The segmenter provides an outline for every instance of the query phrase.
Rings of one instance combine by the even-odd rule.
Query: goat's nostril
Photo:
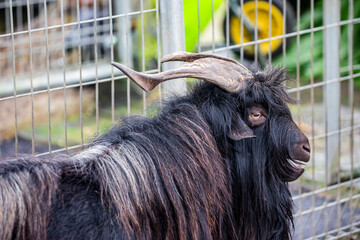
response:
[[[302,147],[306,152],[310,153],[310,147],[309,143],[306,143],[302,145]]]

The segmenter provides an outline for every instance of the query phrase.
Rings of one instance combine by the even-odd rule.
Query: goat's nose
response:
[[[309,142],[304,143],[302,145],[302,149],[310,154],[311,150],[310,151],[310,146]]]
[[[304,142],[300,144],[301,148],[300,156],[301,156],[299,160],[300,160],[304,162],[308,162],[310,158],[310,152],[311,150],[309,142],[307,138],[302,141]]]

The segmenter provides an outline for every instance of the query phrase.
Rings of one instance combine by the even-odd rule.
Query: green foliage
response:
[[[136,20],[136,29],[134,39],[134,54],[138,61],[135,61],[135,69],[142,70],[141,62],[142,56],[142,29],[144,29],[145,36],[144,37],[145,70],[152,69],[157,67],[157,63],[156,59],[162,56],[157,56],[158,45],[157,34],[157,30],[154,24],[156,21],[156,12],[143,14],[143,27],[140,16]],[[194,50],[198,41],[198,30],[199,32],[197,0],[184,0],[183,2],[185,37],[186,51],[191,52]],[[209,23],[212,17],[212,1],[204,0],[200,0],[199,4],[200,6],[200,28],[202,32]],[[214,13],[219,8],[223,0],[214,0]],[[157,3],[153,0],[149,2],[150,8],[155,8]]]
[[[299,46],[296,37],[293,38],[291,44],[288,49],[286,55],[286,65],[290,74],[296,74],[297,63],[299,63],[301,79],[302,81],[306,82],[310,81],[312,72],[315,80],[321,80],[323,76],[323,46],[324,42],[323,35],[323,30],[313,32],[313,42],[311,38],[311,33],[304,34],[300,36]],[[340,27],[341,32],[340,39],[340,56],[341,76],[345,76],[350,74],[349,69],[349,28],[352,28],[353,42],[352,50],[353,58],[353,66],[360,66],[360,51],[359,47],[360,39],[360,23],[349,23]],[[323,1],[318,1],[314,7],[314,27],[323,26]],[[310,9],[303,13],[300,19],[300,30],[311,29],[311,14]],[[341,0],[341,21],[349,20],[349,0]],[[360,1],[354,1],[353,18],[360,18]],[[281,55],[275,60],[275,64],[282,64],[283,58]],[[355,78],[355,85],[360,88],[360,78]],[[356,67],[353,72],[354,74],[360,72],[360,68]],[[313,56],[313,68],[311,68],[311,60]],[[311,49],[313,49],[313,53],[311,53]]]
[[[184,15],[185,35],[186,47],[186,51],[191,52],[193,51],[197,43],[198,39],[199,26],[198,7],[196,0],[183,0]],[[201,32],[203,31],[210,21],[212,17],[212,1],[206,0],[199,0],[200,12],[200,26]],[[223,0],[214,0],[214,13],[218,9],[221,4]]]

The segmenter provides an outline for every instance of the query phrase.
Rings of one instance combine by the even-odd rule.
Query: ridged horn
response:
[[[238,92],[244,85],[243,80],[254,76],[252,74],[247,68],[236,61],[225,57],[213,54],[192,53],[182,52],[176,52],[166,56],[162,59],[161,63],[172,61],[183,61],[187,63],[178,68],[166,71],[156,74],[146,74],[135,71],[121,64],[113,62],[112,65],[116,67],[131,79],[145,91],[150,91],[162,82],[172,79],[189,77],[192,78],[202,79],[215,84],[229,92]]]

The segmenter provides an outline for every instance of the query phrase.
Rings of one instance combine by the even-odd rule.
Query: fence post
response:
[[[326,123],[327,133],[331,132],[338,131],[340,127],[340,83],[339,79],[340,75],[339,59],[340,49],[340,26],[325,28],[324,33],[324,71],[325,91],[324,98],[326,113]],[[331,136],[327,136],[326,153],[327,160],[326,171],[326,184],[332,184],[336,182],[338,177],[338,169],[340,158],[339,152],[340,134],[332,134]],[[323,2],[324,6],[324,24],[325,26],[330,24],[339,23],[340,19],[340,0],[327,0]],[[329,83],[326,82],[336,79],[336,81]]]
[[[160,27],[162,51],[162,56],[172,53],[176,51],[185,51],[185,32],[184,28],[183,5],[183,0],[160,0]],[[175,93],[178,95],[182,95],[186,93],[186,79],[177,79],[169,81],[163,83],[163,94],[165,98]],[[164,63],[162,66],[163,71],[166,70],[175,68],[181,65],[183,63],[175,62],[170,62],[168,63]]]
[[[129,26],[130,17],[126,16],[121,17],[116,19],[117,23],[116,25],[118,42],[117,50],[117,54],[121,62],[125,64],[130,67],[133,67],[132,56],[133,56],[132,49],[132,43],[131,32]],[[114,6],[115,14],[126,14],[130,12],[131,10],[130,1],[126,0],[116,0],[118,1],[113,1]]]

